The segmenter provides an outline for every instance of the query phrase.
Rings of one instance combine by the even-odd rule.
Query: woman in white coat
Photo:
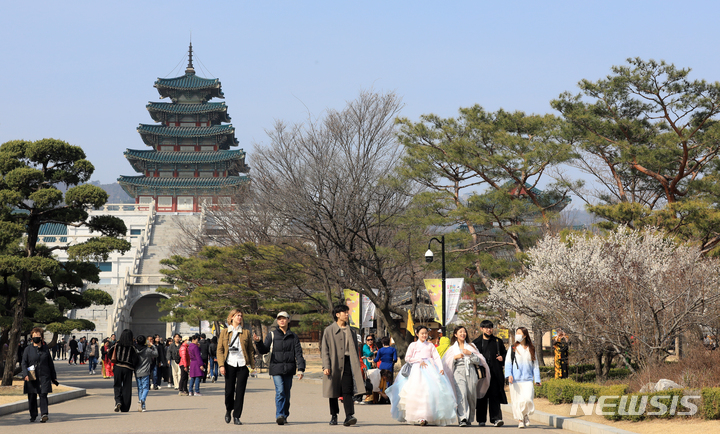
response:
[[[490,371],[485,359],[474,345],[467,340],[467,329],[461,325],[454,330],[450,346],[443,356],[443,364],[447,372],[452,373],[449,377],[454,388],[457,405],[457,415],[460,427],[471,426],[475,415],[475,408],[477,400],[483,397],[487,391],[490,383]]]
[[[529,415],[534,413],[534,389],[533,382],[540,386],[540,373],[535,348],[525,327],[520,327],[516,331],[514,344],[508,350],[505,360],[505,376],[508,380],[511,398],[511,405],[515,419],[519,422],[518,428],[529,427]]]

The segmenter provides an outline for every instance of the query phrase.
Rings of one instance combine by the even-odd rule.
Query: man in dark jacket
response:
[[[289,317],[288,313],[283,311],[277,314],[277,329],[270,330],[263,343],[258,335],[253,336],[256,343],[257,351],[262,354],[270,353],[269,373],[273,379],[276,391],[276,421],[278,425],[284,425],[289,415],[290,397],[290,392],[292,385],[292,379],[296,371],[300,371],[298,379],[302,379],[304,375],[305,363],[300,342],[298,336],[288,329]]]
[[[77,364],[77,356],[79,355],[78,348],[78,343],[75,339],[75,336],[72,336],[72,338],[69,342],[70,352],[69,360],[69,364]]]
[[[498,427],[503,426],[501,404],[507,404],[507,398],[504,389],[503,358],[506,353],[506,349],[502,339],[493,335],[494,324],[488,320],[481,321],[480,327],[483,334],[472,342],[487,361],[490,372],[490,384],[487,393],[482,399],[478,399],[476,405],[476,419],[481,427],[486,423],[489,406],[490,423]]]
[[[200,340],[198,344],[200,350],[202,362],[203,366],[204,374],[201,381],[205,384],[208,373],[208,368],[207,370],[208,365],[209,353],[209,344],[210,342],[206,339],[206,335],[203,333]]]

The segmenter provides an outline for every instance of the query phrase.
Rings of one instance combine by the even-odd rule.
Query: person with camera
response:
[[[244,328],[243,314],[240,309],[235,308],[230,311],[227,319],[228,327],[221,331],[218,341],[217,356],[220,372],[225,378],[225,405],[226,409],[225,422],[230,423],[231,417],[235,425],[242,425],[240,418],[242,414],[245,392],[250,370],[255,368],[255,351],[252,341],[250,330]]]
[[[22,373],[24,380],[24,388],[23,393],[27,394],[28,398],[30,417],[30,422],[35,422],[38,415],[38,394],[40,404],[41,422],[47,422],[49,413],[48,408],[49,404],[48,399],[48,394],[52,392],[52,385],[59,385],[52,357],[48,348],[43,341],[44,329],[37,327],[32,329],[31,334],[32,344],[27,347],[23,353],[21,361]]]
[[[274,382],[276,393],[276,423],[283,426],[286,422],[289,415],[290,395],[293,377],[296,371],[300,371],[298,379],[302,379],[304,375],[305,363],[299,337],[288,329],[289,323],[289,314],[283,311],[276,315],[277,328],[270,330],[263,343],[258,335],[253,334],[259,354],[270,354],[269,374]]]

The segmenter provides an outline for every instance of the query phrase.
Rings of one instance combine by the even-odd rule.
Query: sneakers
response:
[[[138,401],[138,412],[142,412],[143,410],[142,402],[140,401]]]
[[[503,420],[499,420],[495,422],[494,426],[497,427],[502,427],[504,424]]]
[[[194,396],[194,392],[190,391],[189,394],[189,396]]]
[[[43,414],[41,417],[41,423],[44,423],[48,421],[48,416],[47,414]]]
[[[468,424],[466,419],[462,419],[459,423],[459,426],[462,427],[467,427],[468,425]]]
[[[116,412],[120,412],[121,408],[121,404],[120,403],[116,403],[114,410]]]
[[[418,421],[418,424],[421,426],[425,426],[427,425],[427,421],[422,419]]]
[[[146,410],[146,406],[145,402],[142,402],[142,412],[146,412],[147,408]]]
[[[277,418],[276,419],[276,423],[279,425],[284,425],[286,420],[285,417],[281,416]]]
[[[529,415],[525,415],[523,421],[525,427],[529,427],[530,423]]]
[[[198,392],[196,392],[195,391],[194,396],[202,396],[202,394]]]
[[[522,421],[520,421],[518,427],[520,429],[524,429],[525,427],[524,422]]]

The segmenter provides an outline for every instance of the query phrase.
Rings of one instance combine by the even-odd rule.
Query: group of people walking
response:
[[[430,339],[427,327],[421,325],[415,330],[416,340],[407,347],[404,365],[395,379],[393,368],[398,354],[388,338],[383,338],[381,348],[376,347],[371,335],[360,348],[357,334],[349,325],[349,307],[340,304],[332,310],[335,321],[324,330],[321,342],[323,396],[328,399],[331,425],[338,425],[339,399],[343,403],[345,418],[342,425],[349,426],[357,423],[354,408],[356,396],[369,393],[366,371],[380,370],[383,383],[380,394],[389,400],[391,416],[398,421],[422,425],[448,425],[471,426],[476,419],[482,427],[488,422],[496,426],[503,426],[501,404],[507,403],[504,387],[507,379],[512,400],[513,415],[521,429],[529,425],[529,415],[533,413],[534,384],[541,384],[536,350],[525,327],[516,329],[515,342],[506,350],[503,341],[493,334],[493,324],[489,321],[481,322],[482,335],[470,343],[467,328],[457,326],[440,354]],[[177,334],[167,346],[155,341],[155,337],[134,336],[131,330],[125,329],[116,342],[113,335],[100,346],[94,337],[85,347],[91,372],[100,355],[103,362],[103,374],[114,378],[115,412],[128,412],[131,408],[133,375],[138,393],[138,411],[146,412],[148,391],[159,386],[157,376],[164,377],[162,367],[167,367],[167,378],[183,396],[201,396],[199,383],[209,377],[214,383],[218,374],[225,377],[225,422],[240,425],[248,379],[255,366],[255,354],[269,354],[269,373],[275,385],[275,418],[278,425],[288,424],[293,377],[304,378],[305,362],[299,337],[288,328],[289,316],[285,311],[277,314],[277,324],[263,339],[244,326],[242,310],[232,309],[227,318],[228,327],[209,342],[198,334],[184,340]],[[33,343],[22,355],[22,372],[30,405],[31,422],[41,415],[41,423],[48,420],[47,394],[52,392],[52,384],[58,385],[51,350],[42,342],[43,330],[36,327],[31,334]],[[200,340],[208,342],[206,350],[201,349]]]

